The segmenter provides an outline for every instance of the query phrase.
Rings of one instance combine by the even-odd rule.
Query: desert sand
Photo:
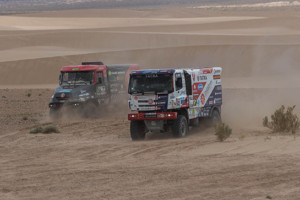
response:
[[[245,7],[221,8],[174,8],[126,10],[79,10],[35,13],[10,16],[0,16],[0,153],[0,199],[177,199],[210,199],[235,200],[246,199],[257,200],[266,198],[296,200],[300,199],[300,146],[299,131],[295,135],[287,134],[270,134],[270,130],[262,127],[262,118],[270,114],[281,105],[297,105],[296,114],[300,109],[300,85],[298,79],[300,71],[300,17],[298,8],[269,8],[264,11],[266,5],[262,5],[259,11]],[[64,118],[58,121],[50,121],[48,114],[48,102],[58,81],[59,70],[63,65],[78,64],[84,61],[100,61],[108,64],[125,63],[138,63],[144,68],[180,68],[222,66],[223,95],[222,120],[233,128],[233,135],[223,143],[217,141],[212,128],[201,127],[192,129],[188,137],[174,140],[170,134],[151,133],[144,142],[132,142],[129,133],[129,123],[127,119],[127,108],[109,113],[96,119]],[[33,127],[54,123],[61,131],[57,134],[28,134]]]

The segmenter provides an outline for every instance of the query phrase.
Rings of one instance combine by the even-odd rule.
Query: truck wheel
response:
[[[213,110],[212,114],[210,118],[210,126],[216,126],[214,125],[218,124],[222,122],[221,120],[221,117],[218,111],[217,110]]]
[[[145,139],[146,129],[145,125],[143,121],[136,121],[132,120],[130,123],[130,129],[131,137],[133,141],[142,140],[144,140]]]
[[[188,132],[188,125],[186,117],[182,115],[178,115],[178,117],[174,122],[172,126],[172,128],[173,136],[178,138],[181,137],[186,137]]]

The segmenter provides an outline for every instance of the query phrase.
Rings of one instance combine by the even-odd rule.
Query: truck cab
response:
[[[163,132],[171,129],[175,137],[185,137],[188,132],[188,125],[198,122],[200,118],[210,118],[216,121],[220,121],[222,99],[221,76],[222,68],[217,67],[212,68],[196,69],[174,69],[152,70],[139,70],[131,72],[128,91],[129,95],[129,107],[134,113],[128,114],[128,118],[131,122],[131,136],[133,140],[145,139],[145,133],[149,131],[158,131]]]
[[[129,77],[129,73],[133,70],[139,69],[138,65],[123,64],[119,65],[105,65],[101,62],[86,62],[81,65],[64,66],[60,69],[59,86],[55,90],[53,95],[50,100],[49,106],[51,115],[58,112],[65,105],[81,112],[91,113],[96,107],[109,104],[112,99],[121,99],[119,98],[113,98],[119,95],[126,93]]]

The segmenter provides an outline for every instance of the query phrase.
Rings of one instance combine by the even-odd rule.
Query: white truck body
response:
[[[168,124],[168,122],[176,119],[178,115],[185,115],[187,122],[193,119],[205,117],[211,117],[212,113],[214,110],[220,114],[221,112],[222,98],[221,75],[223,69],[219,67],[212,67],[214,68],[192,69],[175,69],[153,70],[142,70],[132,71],[130,75],[129,92],[129,106],[132,111],[138,112],[127,115],[129,120],[142,120],[150,131],[163,129],[164,125]],[[158,127],[154,125],[158,123]]]

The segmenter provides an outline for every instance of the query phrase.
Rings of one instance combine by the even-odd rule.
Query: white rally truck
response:
[[[212,124],[221,122],[222,89],[221,82],[221,78],[222,68],[218,67],[193,69],[173,69],[151,70],[138,70],[130,72],[130,77],[128,90],[129,96],[129,107],[133,113],[128,114],[128,119],[131,121],[130,126],[130,131],[132,140],[143,140],[148,131],[156,131],[165,132],[171,129],[174,137],[185,137],[189,129],[189,125],[195,125],[199,123],[200,119],[206,119]]]

